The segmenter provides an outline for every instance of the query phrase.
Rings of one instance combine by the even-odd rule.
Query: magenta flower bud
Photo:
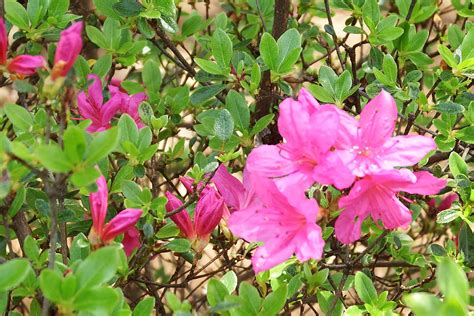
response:
[[[124,232],[124,237],[122,241],[122,242],[126,255],[129,256],[133,253],[134,250],[139,248],[141,244],[139,239],[140,235],[139,231],[134,227],[130,228]]]
[[[108,196],[108,192],[106,180],[104,176],[100,176],[96,182],[98,188],[98,192],[94,192],[89,195],[89,203],[90,205],[93,224],[93,228],[97,234],[101,235],[105,219],[107,212]]]
[[[131,228],[137,223],[139,219],[142,214],[142,209],[125,209],[119,213],[111,220],[104,226],[101,238],[104,243],[111,241],[116,237]]]
[[[2,17],[0,17],[0,65],[2,65],[6,64],[7,56],[8,41],[6,27],[4,21]]]
[[[23,76],[29,76],[35,74],[38,68],[42,68],[45,67],[45,61],[42,56],[20,55],[12,59],[8,64],[7,68],[9,72]]]
[[[433,213],[438,213],[447,209],[451,208],[453,202],[457,201],[458,197],[456,193],[452,193],[447,195],[442,199],[438,205],[437,204],[436,199],[430,199],[427,204],[429,205],[430,211],[435,212]]]
[[[69,71],[73,66],[82,48],[83,44],[82,36],[83,22],[81,21],[73,24],[68,28],[62,31],[60,35],[60,39],[58,43],[55,55],[54,66],[52,72],[52,79],[54,80],[60,77],[65,77]]]
[[[194,220],[195,227],[198,237],[203,238],[208,238],[209,236],[219,223],[222,218],[224,212],[225,206],[224,201],[220,195],[216,191],[212,190],[208,190],[206,193],[202,194],[196,206]]]
[[[180,181],[184,186],[189,194],[193,194],[194,190],[193,186],[194,184],[194,179],[191,178],[186,176],[187,177],[180,176],[179,179]]]
[[[177,225],[181,232],[184,237],[191,239],[195,238],[196,234],[188,212],[186,210],[182,210],[182,211],[170,217],[173,222]],[[165,194],[168,200],[168,201],[165,207],[167,212],[170,212],[178,208],[184,204],[175,196],[169,192],[166,192]]]

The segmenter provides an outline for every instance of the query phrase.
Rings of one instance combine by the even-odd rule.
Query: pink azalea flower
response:
[[[451,208],[453,202],[457,201],[459,196],[455,193],[450,193],[445,196],[440,202],[441,203],[437,203],[436,199],[430,199],[428,202],[429,208],[430,206],[430,211],[434,212],[436,214],[444,210]]]
[[[263,205],[256,195],[253,186],[249,185],[249,177],[247,168],[244,170],[243,179],[243,183],[229,173],[224,165],[220,165],[213,178],[212,181],[215,185],[222,196],[230,212],[232,212],[250,207],[260,207]]]
[[[202,193],[196,205],[194,214],[194,218],[193,222],[185,209],[176,214],[171,216],[171,218],[176,224],[180,230],[183,236],[191,241],[192,245],[196,252],[201,252],[208,243],[212,232],[216,228],[223,216],[224,211],[226,207],[222,198],[215,190],[208,190]],[[167,212],[171,212],[184,204],[175,196],[169,192],[166,192],[166,196],[168,200],[166,207]]]
[[[438,193],[446,184],[446,180],[437,178],[433,176],[428,172],[424,171],[414,173],[405,168],[400,170],[395,170],[381,171],[375,174],[366,176],[355,183],[348,195],[343,197],[339,201],[339,207],[343,210],[337,219],[335,225],[335,231],[337,239],[341,242],[347,244],[355,241],[360,238],[361,230],[361,225],[364,219],[370,215],[375,222],[381,219],[383,226],[387,229],[393,229],[408,226],[412,220],[411,211],[397,199],[397,193],[401,191],[413,194],[421,194],[425,195]]]
[[[432,138],[418,135],[412,135],[392,137],[396,122],[398,113],[395,101],[391,95],[386,91],[382,90],[379,95],[370,101],[364,108],[358,121],[346,114],[343,125],[346,126],[348,132],[346,139],[339,139],[336,146],[337,152],[344,162],[352,170],[354,175],[360,177],[377,172],[381,170],[389,170],[395,167],[412,166],[418,162],[430,151],[437,148]]]
[[[255,273],[267,270],[285,261],[295,253],[297,259],[303,262],[311,258],[320,259],[322,255],[324,243],[320,228],[316,223],[316,218],[318,211],[318,206],[315,200],[310,200],[301,195],[296,195],[290,200],[287,195],[282,193],[273,181],[258,174],[251,174],[244,170],[244,184],[245,190],[238,192],[240,187],[229,187],[237,184],[222,168],[215,181],[223,194],[230,205],[236,208],[229,218],[228,225],[232,233],[250,242],[263,242],[262,246],[258,247],[252,258],[252,263]]]
[[[129,256],[134,250],[140,246],[139,233],[136,229],[135,226],[142,214],[142,210],[138,209],[126,209],[120,212],[106,224],[105,219],[107,213],[108,197],[108,191],[105,177],[101,176],[97,179],[98,191],[90,194],[89,199],[93,224],[89,235],[89,239],[92,245],[96,247],[99,247],[107,244],[114,240],[117,236],[123,233],[125,234],[122,242],[127,256]]]
[[[277,184],[280,189],[291,196],[298,194],[303,195],[305,190],[315,182],[334,185],[340,189],[348,187],[352,184],[354,177],[349,169],[342,162],[334,149],[338,137],[336,136],[344,131],[340,123],[341,119],[337,108],[331,105],[320,105],[306,90],[302,89],[298,99],[287,98],[279,106],[278,130],[286,142],[276,145],[262,145],[253,150],[248,158],[247,167],[251,173],[256,172],[266,177],[275,178]]]
[[[33,75],[38,70],[36,69],[45,67],[46,63],[43,57],[41,56],[23,55],[19,55],[15,57],[8,62],[7,60],[8,40],[7,33],[5,25],[3,18],[0,17],[0,66],[4,65],[10,73],[18,75],[21,79],[21,77]]]
[[[115,80],[109,86],[109,90],[112,97],[116,96],[120,97],[121,101],[120,108],[120,112],[124,114],[128,114],[136,123],[139,128],[141,128],[145,126],[141,120],[138,110],[141,103],[147,99],[146,94],[142,92],[132,95],[130,95],[124,91],[120,87],[120,82]]]
[[[52,79],[54,80],[60,77],[65,77],[74,64],[82,49],[83,44],[82,35],[81,35],[83,28],[83,22],[81,21],[72,24],[71,26],[61,32],[59,41],[57,47],[54,60],[54,66],[52,72]]]
[[[90,119],[92,123],[87,129],[87,131],[92,132],[102,131],[110,128],[110,121],[120,108],[121,100],[119,96],[112,96],[104,105],[103,101],[102,86],[100,79],[97,75],[91,74],[88,77],[89,80],[93,80],[92,84],[89,86],[87,95],[83,90],[78,95],[78,109],[82,117],[86,119]]]

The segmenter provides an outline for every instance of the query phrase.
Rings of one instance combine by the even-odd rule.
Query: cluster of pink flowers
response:
[[[108,244],[121,234],[125,234],[122,242],[125,252],[129,257],[134,250],[140,246],[139,232],[135,226],[142,214],[142,210],[138,209],[126,209],[120,212],[106,224],[105,223],[108,205],[108,192],[106,180],[104,176],[100,176],[96,183],[99,189],[89,195],[89,201],[92,220],[92,227],[88,237],[93,247],[100,247]]]
[[[194,216],[193,221],[186,209],[175,214],[170,216],[181,231],[181,235],[191,241],[193,249],[197,252],[201,252],[208,243],[210,238],[211,234],[220,222],[222,218],[228,218],[229,212],[222,196],[211,186],[207,185],[203,188],[203,184],[199,183],[196,188],[200,194],[194,212]],[[170,192],[165,192],[168,201],[166,207],[166,212],[172,212],[183,206],[183,202]],[[187,177],[181,177],[180,181],[186,188],[189,194],[194,194],[194,180]]]
[[[221,166],[212,180],[232,212],[228,221],[229,228],[236,235],[250,242],[262,242],[252,260],[255,272],[264,271],[286,260],[294,254],[301,261],[321,258],[324,244],[320,228],[316,223],[318,208],[316,200],[306,198],[306,192],[313,184],[332,185],[339,189],[350,189],[349,193],[339,200],[339,206],[342,211],[336,221],[335,228],[336,238],[343,243],[351,243],[360,238],[362,221],[370,215],[376,223],[379,219],[387,230],[408,226],[412,220],[411,211],[396,198],[399,192],[428,195],[437,193],[445,186],[446,181],[432,176],[428,171],[413,172],[406,168],[394,169],[414,165],[437,146],[431,138],[417,135],[400,136],[392,137],[397,117],[397,109],[394,99],[384,90],[365,106],[358,120],[333,105],[320,105],[306,90],[302,89],[297,100],[288,98],[281,103],[279,109],[278,128],[285,141],[277,145],[262,145],[253,150],[248,158],[242,184]]]
[[[54,64],[51,74],[52,81],[60,77],[65,77],[74,64],[82,48],[83,44],[81,35],[83,27],[83,22],[77,22],[61,32],[59,42],[55,53]],[[35,74],[38,69],[46,67],[47,63],[43,56],[19,55],[9,60],[7,59],[8,47],[8,36],[4,20],[0,16],[0,74],[3,67],[16,78],[22,78]]]
[[[109,87],[110,99],[104,103],[101,79],[96,74],[89,74],[88,79],[92,81],[87,92],[81,91],[78,95],[78,106],[79,112],[84,119],[90,119],[93,123],[86,129],[90,132],[97,132],[105,130],[111,127],[111,120],[118,113],[122,114],[126,113],[132,117],[139,128],[144,126],[140,119],[138,109],[141,102],[147,99],[145,93],[138,93],[130,96],[120,88],[120,82],[113,80]]]

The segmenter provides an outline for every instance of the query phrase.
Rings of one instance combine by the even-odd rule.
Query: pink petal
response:
[[[196,234],[190,217],[186,209],[185,209],[170,217],[173,222],[177,225],[181,232],[184,237],[188,238],[194,238]],[[166,198],[167,196],[168,201],[165,207],[167,212],[170,212],[182,206],[183,204],[178,198],[169,192],[165,192]]]
[[[21,75],[28,76],[35,74],[38,68],[44,68],[46,63],[42,56],[20,55],[12,59],[8,64],[7,68],[9,72],[14,73]]]
[[[338,217],[335,223],[335,232],[337,240],[344,244],[349,244],[354,242],[360,238],[361,232],[361,225],[368,214],[362,214],[366,216],[359,216],[356,212],[349,210],[344,210]]]
[[[281,134],[287,143],[289,143],[293,146],[299,146],[304,144],[308,133],[308,128],[310,125],[310,114],[307,107],[303,106],[297,101],[291,98],[286,98],[279,106],[278,129]]]
[[[142,213],[142,209],[125,209],[119,213],[110,221],[104,227],[101,237],[104,243],[106,243],[112,240],[117,236],[123,233],[134,226],[138,221]]]
[[[296,256],[300,262],[304,262],[310,259],[314,259],[318,260],[322,257],[324,245],[324,241],[322,237],[321,228],[314,223],[309,223],[302,229],[301,229],[292,241],[295,245]]]
[[[401,166],[411,166],[419,162],[429,151],[436,149],[436,145],[431,137],[415,135],[411,135],[407,136],[398,136],[390,138],[382,147],[382,151],[379,155],[383,162],[385,169]]]
[[[385,228],[390,229],[395,229],[401,227],[405,227],[411,223],[412,219],[411,211],[404,205],[400,202],[392,192],[380,190],[375,194],[371,194],[370,200],[371,202],[371,215],[374,221],[381,219],[383,224]]]
[[[398,113],[395,101],[391,95],[383,89],[375,98],[368,102],[361,113],[359,122],[361,135],[362,145],[374,148],[381,146],[392,135],[397,118],[397,113]]]
[[[99,77],[95,74],[89,74],[87,77],[88,80],[93,82],[89,85],[87,92],[90,100],[96,110],[96,111],[100,111],[100,109],[103,103],[102,83]]]
[[[298,101],[304,108],[305,106],[305,111],[309,113],[310,115],[316,111],[320,106],[319,102],[315,99],[309,91],[304,88],[301,88],[298,95]]]
[[[223,197],[225,202],[230,208],[238,209],[242,206],[240,201],[243,201],[245,189],[242,183],[236,178],[229,173],[224,165],[220,165],[211,181],[216,185],[219,192]]]
[[[194,226],[197,234],[200,238],[208,236],[216,228],[223,216],[225,208],[224,200],[222,198],[215,190],[209,190],[203,193],[197,203],[195,211],[194,220]]]
[[[100,110],[101,116],[101,120],[102,124],[109,124],[112,118],[116,115],[120,108],[120,98],[115,95],[104,104],[102,106]]]
[[[267,242],[262,246],[258,247],[253,255],[252,259],[252,263],[253,269],[256,274],[260,272],[268,270],[272,268],[285,261],[291,257],[294,251],[294,246],[285,239],[281,238],[282,239],[275,239],[271,241]]]
[[[58,43],[55,55],[54,61],[54,65],[52,75],[53,80],[59,77],[65,77],[69,71],[73,66],[76,60],[82,49],[83,43],[82,36],[83,22],[81,21],[79,22],[73,23],[70,27],[62,31],[60,35],[60,39]]]
[[[410,183],[397,187],[397,191],[398,190],[406,192],[413,194],[420,194],[424,195],[437,194],[446,186],[447,182],[445,179],[441,179],[434,176],[430,173],[426,171],[414,172],[415,177],[416,176],[416,183]]]
[[[5,24],[3,17],[0,17],[0,65],[2,65],[6,64],[7,57],[8,41],[7,32]]]
[[[359,122],[352,116],[345,111],[338,108],[335,109],[339,115],[339,129],[337,139],[335,145],[335,147],[339,149],[344,148],[350,149],[356,144],[358,137]]]
[[[282,150],[283,146],[271,145],[263,145],[253,149],[248,158],[246,167],[251,172],[256,172],[265,176],[266,177],[283,177],[297,171],[297,166],[287,155],[288,153]]]
[[[124,237],[122,241],[122,244],[124,248],[124,250],[127,256],[131,255],[135,249],[137,249],[141,246],[140,239],[140,234],[137,228],[136,227],[132,227],[130,228],[124,232]]]
[[[311,115],[311,119],[309,124],[311,128],[310,132],[306,136],[314,147],[312,148],[305,148],[305,150],[310,151],[316,150],[322,153],[327,152],[335,144],[336,140],[335,134],[336,136],[339,131],[339,115],[333,106],[329,105],[323,105],[319,110]]]
[[[90,209],[92,217],[93,227],[97,234],[101,235],[102,233],[104,223],[107,212],[108,200],[108,192],[107,183],[105,177],[101,175],[96,182],[98,187],[98,191],[90,193],[89,198]]]
[[[457,201],[458,200],[458,196],[456,193],[453,193],[449,194],[443,198],[437,209],[437,213],[438,212],[451,208],[453,202]]]
[[[340,158],[336,152],[331,152],[325,155],[318,165],[316,165],[313,172],[313,176],[314,180],[323,184],[329,184],[334,186],[339,189],[343,189],[349,187],[353,182],[355,178],[351,171],[343,162]]]

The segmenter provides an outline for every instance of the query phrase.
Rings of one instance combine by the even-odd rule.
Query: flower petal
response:
[[[387,142],[385,142],[382,148],[382,152],[379,154],[385,169],[393,168],[394,167],[411,166],[419,162],[429,151],[436,149],[436,145],[434,141],[431,137],[416,135],[410,135],[408,136],[398,136],[390,138]]]
[[[8,64],[7,68],[9,72],[21,75],[28,76],[35,74],[38,68],[43,68],[47,64],[42,56],[20,55],[12,59]]]
[[[122,244],[124,248],[124,250],[127,256],[131,255],[135,249],[137,249],[141,246],[140,239],[140,234],[137,228],[136,227],[132,227],[130,228],[124,232],[124,237],[122,241]]]
[[[104,243],[106,243],[112,240],[117,236],[123,233],[132,227],[137,223],[139,219],[142,214],[142,209],[133,209],[129,208],[131,209],[126,209],[117,214],[114,218],[107,223],[104,227],[101,237]]]
[[[90,209],[91,213],[94,230],[100,235],[102,232],[105,219],[107,213],[108,201],[108,192],[107,183],[105,177],[101,175],[96,182],[98,187],[98,191],[90,193],[89,198]]]
[[[3,17],[0,17],[0,65],[2,65],[6,64],[7,57],[8,41],[7,32],[5,24]]]
[[[54,62],[55,66],[53,68],[52,76],[53,80],[58,77],[65,77],[69,71],[73,66],[76,60],[82,49],[83,43],[82,36],[83,22],[82,21],[71,24],[71,26],[61,32],[55,55]]]
[[[170,217],[173,222],[177,225],[181,232],[184,237],[188,238],[192,238],[196,235],[193,224],[192,225],[191,219],[186,209],[185,209]],[[166,198],[167,196],[168,201],[165,207],[167,212],[170,212],[182,206],[183,204],[178,198],[169,192],[165,192]]]
[[[211,181],[216,185],[219,192],[222,196],[226,204],[230,207],[236,209],[241,209],[240,201],[244,201],[243,200],[245,189],[242,183],[236,178],[229,173],[224,165],[220,165]]]
[[[386,91],[383,90],[365,106],[360,116],[360,122],[359,120],[361,135],[362,145],[374,148],[381,146],[392,134],[396,123],[398,111],[393,97]]]

